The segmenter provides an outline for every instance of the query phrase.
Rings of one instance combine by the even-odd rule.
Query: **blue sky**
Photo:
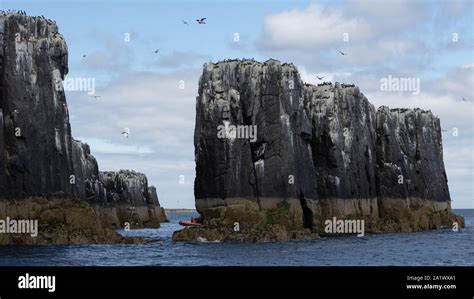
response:
[[[262,61],[271,58],[293,63],[298,67],[304,82],[318,83],[314,74],[324,75],[329,80],[356,84],[374,105],[430,109],[441,118],[442,126],[449,131],[443,134],[445,161],[454,208],[474,208],[473,106],[474,101],[473,82],[474,7],[472,1],[374,1],[150,1],[10,1],[0,0],[1,9],[21,9],[32,15],[41,15],[56,20],[69,48],[69,78],[95,78],[96,94],[102,97],[96,100],[82,91],[67,91],[67,97],[74,137],[89,143],[101,170],[134,169],[146,173],[151,184],[157,186],[161,204],[166,207],[193,207],[194,156],[193,137],[197,83],[203,63],[228,58],[254,58]],[[421,93],[417,97],[407,92],[389,93],[380,90],[380,79],[389,76],[421,78]],[[128,139],[119,134],[126,126],[132,133]],[[207,25],[198,25],[194,20],[201,17],[207,17]],[[348,52],[347,56],[341,57],[337,50]],[[343,41],[343,33],[348,33],[349,41]],[[454,137],[451,131],[456,127],[459,133]],[[239,34],[239,42],[234,41],[234,33]],[[470,102],[460,101],[463,96]]]

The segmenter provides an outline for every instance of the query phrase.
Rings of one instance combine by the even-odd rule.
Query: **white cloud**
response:
[[[108,74],[114,74],[119,71],[124,71],[130,69],[134,61],[134,53],[133,48],[129,47],[122,37],[119,37],[101,30],[96,30],[89,35],[96,41],[94,50],[92,48],[90,52],[80,54],[86,56],[82,58],[76,69],[79,70],[105,72]]]
[[[118,144],[114,143],[109,140],[94,138],[79,137],[78,139],[86,143],[90,146],[94,153],[113,154],[128,154],[133,155],[152,154],[154,151],[147,146]]]
[[[290,47],[295,47],[309,49],[316,47],[324,47],[343,42],[343,33],[348,33],[351,39],[368,39],[374,36],[373,28],[367,22],[360,18],[354,17],[349,18],[339,10],[319,5],[312,5],[304,10],[294,9],[289,11],[267,16],[264,21],[263,36],[263,46],[278,49],[284,49]]]
[[[97,88],[96,94],[102,96],[98,99],[93,99],[85,93],[69,92],[67,96],[71,118],[72,134],[90,144],[92,154],[96,157],[101,171],[109,170],[132,169],[146,174],[150,185],[155,185],[162,205],[166,207],[194,207],[193,184],[195,174],[194,165],[194,147],[193,143],[195,114],[195,101],[197,94],[200,69],[191,69],[167,73],[129,73],[110,82],[105,86]],[[128,139],[121,134],[124,128],[129,128],[131,133]],[[185,184],[179,184],[179,175],[185,175]],[[180,88],[180,80],[184,80],[184,89]]]
[[[205,61],[211,60],[211,56],[207,55],[200,54],[193,51],[172,51],[171,53],[167,53],[159,54],[157,65],[161,67],[173,68],[185,66],[192,66],[197,63],[201,65]]]
[[[195,100],[199,75],[199,70],[187,70],[167,74],[149,73],[133,73],[112,82],[108,85],[97,89],[97,94],[102,96],[96,101],[84,93],[68,93],[68,100],[70,107],[73,136],[81,136],[103,140],[108,140],[114,144],[122,144],[126,141],[148,147],[158,151],[162,154],[185,155],[192,154],[195,110]],[[124,128],[128,128],[132,131],[130,137],[125,140],[121,134]],[[184,83],[184,89],[179,88],[181,79]]]
[[[427,5],[419,1],[405,0],[387,0],[383,1],[375,0],[350,0],[345,2],[342,8],[347,16],[361,15],[368,19],[371,19],[377,27],[380,32],[388,30],[396,30],[420,21],[431,10],[431,6]]]
[[[415,38],[406,33],[419,28],[415,21],[422,19],[425,14],[420,8],[424,8],[413,1],[391,2],[387,3],[380,1],[347,1],[338,6],[314,4],[304,9],[294,9],[266,16],[263,23],[263,27],[258,49],[268,55],[309,66],[328,66],[323,60],[330,60],[334,64],[367,65],[401,59],[399,58],[404,55],[411,55],[425,51],[424,39]],[[344,52],[348,55],[340,56],[339,50]]]

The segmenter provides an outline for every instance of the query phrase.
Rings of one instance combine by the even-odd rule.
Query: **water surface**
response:
[[[36,265],[77,266],[369,266],[379,266],[393,265],[404,266],[431,265],[435,266],[452,265],[474,265],[474,209],[454,211],[466,218],[466,228],[457,232],[447,229],[434,231],[406,233],[367,234],[363,237],[350,236],[328,237],[313,241],[295,241],[283,243],[236,244],[198,242],[194,243],[176,243],[171,240],[172,232],[180,228],[178,220],[187,219],[198,214],[174,212],[169,215],[170,222],[162,224],[161,229],[139,229],[120,233],[127,235],[141,236],[157,240],[157,242],[146,244],[118,245],[83,245],[61,246],[54,245],[38,246],[0,246],[0,265],[32,266]]]

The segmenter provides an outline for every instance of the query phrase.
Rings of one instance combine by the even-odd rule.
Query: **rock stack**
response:
[[[323,233],[325,220],[335,217],[342,219],[364,219],[367,231],[412,231],[450,226],[454,220],[462,225],[463,219],[452,214],[446,174],[444,169],[439,119],[429,111],[404,109],[375,108],[355,85],[325,83],[315,86],[303,83],[295,66],[273,60],[262,63],[251,60],[231,60],[222,62],[205,64],[196,101],[195,153],[196,165],[195,196],[197,210],[202,216],[205,227],[177,232],[174,236],[175,240],[187,240],[199,237],[228,241],[253,241],[284,240],[313,236],[315,232]],[[217,134],[223,125],[240,133],[247,127],[256,127],[255,141],[240,134]]]
[[[104,207],[110,217],[110,209],[117,207],[117,215],[113,215],[115,227],[123,227],[124,223],[129,220],[135,224],[157,227],[164,218],[154,187],[150,189],[145,176],[134,172],[100,173],[97,162],[92,155],[88,145],[72,138],[66,99],[62,83],[68,72],[68,51],[66,43],[55,22],[41,17],[30,17],[23,13],[1,13],[0,18],[0,199],[9,200],[17,200],[29,197],[62,198],[79,199],[93,205],[97,209]],[[130,218],[120,211],[125,208],[138,209],[136,217]]]
[[[120,223],[131,221],[134,225],[150,227],[159,227],[159,223],[167,221],[164,210],[159,203],[155,186],[148,187],[147,177],[143,174],[134,171],[124,170],[117,172],[100,172],[100,181],[106,189],[106,201],[108,205],[112,207],[112,216],[117,215],[117,219],[112,219],[112,226],[119,226]]]

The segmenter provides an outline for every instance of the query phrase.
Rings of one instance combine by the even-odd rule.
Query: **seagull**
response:
[[[188,25],[189,25],[188,22],[187,22],[183,20],[182,19],[183,24]]]
[[[206,22],[205,22],[207,18],[202,18],[201,19],[197,19],[195,20],[199,23],[197,24],[206,24]]]
[[[127,138],[129,137],[130,133],[130,129],[128,128],[124,128],[124,130],[121,134],[125,136]]]
[[[345,55],[347,54],[341,51],[339,51],[340,54],[344,56]]]
[[[316,76],[318,80],[321,80],[325,78],[323,77]]]
[[[91,97],[94,97],[92,98],[97,99],[101,97],[102,96],[96,95],[91,95]]]
[[[157,54],[158,54],[160,50],[161,49],[158,49],[153,52]]]

